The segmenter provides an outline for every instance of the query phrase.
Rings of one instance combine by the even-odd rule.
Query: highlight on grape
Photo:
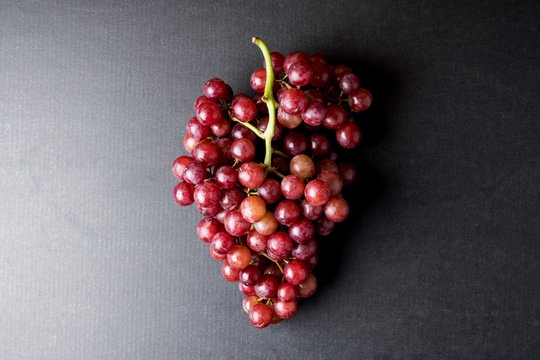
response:
[[[330,234],[337,223],[344,221],[349,214],[349,205],[341,195],[342,187],[353,184],[357,175],[353,164],[339,160],[340,152],[357,147],[363,135],[355,120],[355,115],[368,109],[373,101],[371,93],[360,86],[360,79],[345,65],[332,66],[319,54],[307,55],[298,51],[285,56],[277,52],[270,52],[262,39],[253,38],[253,43],[259,47],[264,57],[263,67],[251,73],[250,84],[257,95],[234,94],[230,86],[219,78],[210,79],[203,86],[203,95],[196,99],[193,108],[196,115],[187,122],[183,146],[190,155],[182,155],[173,162],[172,172],[180,182],[173,189],[174,200],[183,207],[194,203],[203,218],[197,226],[197,236],[208,244],[211,256],[222,263],[221,272],[225,280],[238,283],[239,290],[244,294],[243,307],[254,327],[263,328],[293,316],[301,299],[312,296],[317,288],[317,281],[312,271],[318,262],[317,240]]]

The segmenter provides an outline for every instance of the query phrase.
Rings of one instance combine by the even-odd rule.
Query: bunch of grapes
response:
[[[191,156],[180,156],[172,165],[173,174],[180,180],[173,192],[175,201],[183,207],[194,203],[203,218],[197,226],[198,237],[210,245],[210,256],[222,262],[221,272],[226,281],[237,282],[239,289],[245,296],[243,307],[254,327],[263,328],[291,317],[296,313],[298,300],[314,295],[318,283],[312,272],[318,261],[316,237],[329,236],[336,224],[348,218],[349,206],[341,195],[342,187],[352,184],[356,177],[355,167],[350,163],[338,161],[338,148],[353,149],[361,142],[361,131],[354,121],[353,113],[365,111],[371,105],[372,97],[369,91],[361,87],[358,77],[345,65],[332,66],[319,54],[308,56],[301,52],[294,52],[285,57],[277,52],[269,52],[263,41],[255,37],[253,41],[261,50],[265,58],[264,67],[253,72],[249,82],[257,95],[233,94],[231,87],[216,77],[204,83],[203,94],[194,103],[195,117],[188,121],[183,145]]]

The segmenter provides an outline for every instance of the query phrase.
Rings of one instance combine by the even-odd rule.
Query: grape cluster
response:
[[[316,237],[325,237],[333,231],[335,224],[345,220],[349,212],[349,205],[341,195],[342,187],[352,184],[356,177],[355,167],[349,162],[339,162],[338,148],[353,149],[361,142],[361,132],[352,115],[370,108],[372,100],[370,92],[360,86],[359,78],[345,65],[332,66],[319,54],[308,56],[301,52],[294,52],[285,57],[276,51],[270,53],[262,41],[255,38],[265,57],[264,67],[253,72],[249,82],[257,95],[233,94],[231,87],[219,78],[208,79],[203,88],[204,94],[194,102],[195,117],[187,122],[183,144],[190,156],[180,156],[172,165],[173,174],[180,180],[173,190],[174,200],[183,207],[194,203],[203,218],[197,226],[198,237],[210,245],[210,256],[222,262],[221,272],[226,281],[237,282],[239,289],[245,296],[243,307],[255,327],[262,328],[293,316],[297,310],[297,302],[314,294],[318,284],[312,272],[318,261]]]

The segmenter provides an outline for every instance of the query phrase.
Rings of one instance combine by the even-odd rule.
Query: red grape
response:
[[[203,218],[199,223],[197,227],[197,234],[200,239],[205,242],[210,243],[215,234],[224,231],[224,227],[217,219],[213,218]]]
[[[281,95],[280,104],[281,108],[287,113],[291,115],[296,115],[301,113],[304,109],[307,103],[306,96],[302,90],[294,88],[292,88],[283,91]]]
[[[246,267],[249,263],[251,259],[251,252],[249,248],[243,245],[234,245],[227,255],[227,260],[229,264],[232,268],[238,269],[242,269]]]
[[[282,260],[286,258],[290,254],[293,245],[290,237],[287,233],[281,232],[276,232],[269,236],[267,242],[267,250],[269,255],[275,260]]]
[[[264,200],[257,196],[249,196],[244,199],[241,204],[241,212],[244,219],[250,223],[255,223],[263,219],[266,213],[266,206]]]
[[[254,162],[248,162],[243,164],[242,164],[239,170],[238,176],[238,180],[240,184],[248,188],[252,188],[253,189],[259,187],[262,183],[264,179],[264,169],[258,164]]]
[[[200,140],[205,138],[209,136],[211,132],[211,130],[209,126],[201,124],[197,119],[195,116],[194,118],[190,119],[186,125],[186,130],[189,135],[196,140]]]
[[[241,236],[247,234],[250,228],[250,223],[244,220],[240,211],[238,210],[230,210],[225,217],[224,224],[225,230],[230,234],[234,236]]]
[[[226,281],[233,282],[235,282],[239,280],[239,273],[240,269],[236,268],[234,268],[229,264],[227,260],[224,260],[221,267],[221,272]]]
[[[356,124],[352,123],[346,123],[339,128],[336,132],[336,138],[339,144],[343,147],[347,149],[352,149],[359,145],[361,138],[361,132],[359,128]]]
[[[266,69],[262,68],[257,70],[252,73],[250,80],[251,87],[258,93],[260,94],[264,93],[265,86],[266,82]]]
[[[245,138],[241,138],[234,141],[231,145],[230,152],[233,158],[237,159],[242,162],[246,162],[251,160],[254,158],[256,149],[254,143],[250,140]]]
[[[174,198],[177,203],[182,206],[186,206],[192,204],[194,201],[194,192],[193,185],[183,182],[176,185],[173,191]]]
[[[284,282],[278,287],[277,294],[277,298],[282,301],[287,302],[293,301],[296,300],[296,287],[288,282]]]
[[[249,319],[252,325],[258,328],[264,328],[268,326],[272,321],[273,315],[273,311],[269,306],[265,304],[260,303],[253,306],[249,311]]]
[[[226,99],[231,96],[228,85],[222,80],[218,78],[214,78],[207,81],[204,85],[203,90],[205,95],[208,99],[215,100]]]
[[[340,222],[344,221],[347,217],[349,212],[349,207],[347,203],[343,198],[337,197],[332,197],[326,204],[324,209],[325,215],[327,219],[333,222]]]
[[[283,71],[288,72],[290,66],[295,63],[301,61],[310,63],[308,58],[307,55],[301,52],[298,51],[296,52],[291,53],[285,57],[283,64]]]
[[[297,260],[292,260],[285,266],[283,275],[284,275],[285,280],[289,283],[293,285],[298,285],[306,279],[309,274],[309,270],[307,266],[303,261]]]
[[[282,225],[290,225],[294,223],[299,218],[300,212],[298,205],[294,202],[290,200],[282,200],[277,206],[274,212],[275,219]]]
[[[232,110],[234,117],[243,122],[248,122],[254,119],[257,113],[257,107],[255,103],[252,99],[243,97],[236,100],[232,107]]]
[[[291,318],[296,312],[297,310],[297,302],[295,301],[288,302],[284,302],[280,300],[276,300],[274,304],[274,310],[275,312],[280,318],[285,319]]]
[[[373,99],[371,93],[367,90],[363,88],[358,88],[349,95],[348,103],[352,110],[359,112],[367,110],[371,105]]]
[[[197,186],[194,192],[194,199],[197,204],[202,207],[208,207],[213,206],[219,203],[221,194],[219,186],[212,181],[207,181]]]
[[[221,120],[222,116],[222,111],[218,104],[211,102],[203,102],[196,110],[197,119],[201,124],[205,125],[210,126],[217,123]]]
[[[181,156],[175,160],[172,165],[172,171],[173,173],[179,180],[184,181],[184,175],[185,169],[187,164],[193,160],[193,158],[189,156]]]

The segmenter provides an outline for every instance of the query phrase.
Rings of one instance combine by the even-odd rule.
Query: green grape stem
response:
[[[266,80],[264,92],[262,99],[267,104],[269,118],[267,127],[262,137],[265,141],[265,157],[264,162],[265,174],[271,171],[272,151],[273,153],[272,145],[272,141],[274,134],[276,118],[276,109],[279,105],[275,100],[273,96],[273,91],[274,75],[270,53],[267,46],[261,38],[253,37],[252,42],[260,48],[264,58],[266,70]]]

